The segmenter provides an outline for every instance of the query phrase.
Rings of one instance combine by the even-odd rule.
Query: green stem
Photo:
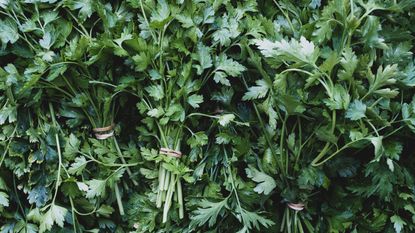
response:
[[[166,201],[164,205],[163,214],[163,223],[166,223],[168,219],[168,213],[171,206],[172,198],[175,187],[174,188],[176,180],[175,179],[175,175],[173,174],[170,175],[170,180],[168,189],[166,199]]]
[[[55,138],[58,155],[58,168],[56,181],[55,188],[55,192],[52,200],[52,204],[54,204],[56,199],[57,195],[61,180],[61,174],[62,160],[61,149],[59,139],[57,131],[55,134]],[[49,107],[52,120],[52,121],[56,131],[57,129],[57,123],[55,117],[54,109],[53,108],[52,103],[49,103]]]
[[[125,213],[124,212],[124,210],[122,202],[120,193],[119,189],[118,184],[115,184],[115,191],[117,203],[119,208],[119,212],[122,217]]]
[[[231,168],[231,166],[228,160],[228,156],[226,150],[226,148],[223,148],[226,160],[226,163],[229,174],[232,187],[232,193],[236,194],[235,195],[239,210],[241,215],[242,215],[243,212],[242,207],[240,202],[238,193],[236,187],[235,182],[234,184],[233,174]],[[245,222],[242,223],[246,224],[245,223]],[[243,219],[241,220],[243,221]]]
[[[118,143],[115,136],[113,136],[113,140],[118,154],[121,160],[124,165],[127,165],[127,163],[121,151]],[[129,167],[126,167],[127,173],[130,177],[132,182],[135,186],[138,186],[138,184],[133,178],[132,172],[131,171]]]
[[[13,132],[10,137],[8,137],[7,141],[8,141],[7,145],[5,149],[1,159],[0,162],[0,167],[2,166],[2,162],[3,163],[8,151],[12,140],[11,140],[14,136],[17,130],[17,124],[16,127],[15,127]]]
[[[179,209],[179,218],[182,219],[184,218],[184,208],[183,201],[182,186],[180,178],[178,178],[177,185],[177,194]]]
[[[282,126],[280,138],[280,143],[279,147],[281,159],[285,157],[284,154],[284,148],[283,148],[285,133],[286,121],[286,117],[285,117],[282,124],[283,124]],[[286,176],[288,172],[288,168],[287,161],[286,161],[281,160],[282,165],[285,162],[286,162],[286,166],[284,167],[283,165],[280,166],[284,169],[281,171],[285,172],[285,174]]]
[[[165,182],[164,185],[163,190],[168,190],[170,184],[169,183],[170,177],[172,176],[171,172],[166,170],[165,178]]]
[[[76,224],[76,217],[74,209],[74,205],[73,201],[71,197],[69,197],[70,202],[71,206],[72,220],[73,224],[71,225],[73,225],[73,229],[74,233],[77,233]]]
[[[369,138],[365,137],[364,137],[348,143],[344,145],[344,146],[339,149],[322,161],[317,163],[312,163],[312,166],[319,166],[323,164],[338,154],[344,150],[348,148],[353,144],[359,141],[363,140],[367,140]],[[400,127],[394,130],[390,133],[385,136],[385,138],[390,136],[397,132],[403,128],[403,126]]]
[[[311,164],[312,166],[316,166],[317,163],[318,165],[319,160],[322,159],[331,148],[331,143],[327,141],[324,147],[321,151],[314,159]],[[334,133],[335,128],[336,124],[336,112],[337,111],[333,110],[332,115],[332,120],[331,133]]]

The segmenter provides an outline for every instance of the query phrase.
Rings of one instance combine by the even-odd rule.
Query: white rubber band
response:
[[[302,203],[287,203],[287,206],[292,209],[296,211],[300,211],[304,209],[304,204]]]

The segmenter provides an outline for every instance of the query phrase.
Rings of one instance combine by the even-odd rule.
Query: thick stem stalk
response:
[[[116,198],[119,209],[119,211],[120,215],[124,215],[125,214],[122,202],[121,197],[119,190],[118,184],[115,184],[115,190]]]
[[[180,178],[178,176],[177,187],[177,195],[179,207],[179,218],[182,219],[184,218],[184,211],[183,200],[182,187]]]

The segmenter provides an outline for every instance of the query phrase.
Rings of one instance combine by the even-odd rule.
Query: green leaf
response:
[[[224,54],[219,55],[221,56],[216,57],[215,66],[216,67],[215,72],[214,80],[216,83],[220,83],[226,85],[226,86],[230,86],[230,82],[227,78],[228,76],[235,77],[239,76],[243,73],[242,72],[246,70],[246,68],[237,62],[230,58],[229,58]]]
[[[218,29],[212,34],[213,36],[213,41],[218,42],[219,42],[221,46],[227,46],[231,43],[231,39],[236,38],[240,33],[238,26],[239,26],[238,22],[236,18],[229,17],[229,16],[225,14],[224,16],[218,19],[217,20],[216,24],[217,22]]]
[[[254,182],[258,183],[256,187],[255,186],[254,191],[260,194],[262,193],[266,195],[270,194],[272,190],[274,190],[276,186],[276,183],[274,179],[266,174],[262,172],[261,172],[254,168],[250,166],[250,167],[245,169],[245,170],[249,179],[250,177]]]
[[[397,215],[394,215],[390,217],[390,222],[394,224],[394,228],[396,233],[400,233],[406,224],[407,223],[403,220]]]
[[[9,205],[9,198],[8,194],[7,194],[4,192],[0,192],[0,205],[4,207],[8,207]]]
[[[42,214],[41,223],[39,229],[40,233],[51,230],[53,225],[56,223],[61,229],[64,225],[65,216],[68,212],[66,208],[53,204],[52,204],[48,211],[43,215]]]
[[[102,180],[92,179],[93,180],[89,180],[87,183],[89,186],[89,188],[86,195],[87,198],[91,199],[95,197],[100,197],[104,195],[105,194],[106,180]]]
[[[69,173],[72,174],[81,175],[82,173],[89,161],[86,160],[84,156],[80,156],[80,157],[75,158],[75,162],[71,164],[70,168],[68,170]]]
[[[49,81],[49,82],[54,80],[61,75],[67,70],[67,65],[65,64],[60,64],[58,65],[52,66],[47,77],[47,81]]]
[[[248,211],[244,209],[243,208],[241,214],[243,223],[248,229],[252,229],[253,227],[258,230],[260,229],[260,225],[265,226],[263,227],[268,227],[275,224],[274,222],[261,216],[254,212]]]
[[[120,38],[114,40],[115,43],[120,47],[122,47],[122,43],[125,41],[130,40],[134,37],[133,36],[130,32],[130,29],[128,27],[124,27],[123,31],[120,36]]]
[[[242,100],[246,101],[247,100],[251,100],[263,98],[266,96],[270,88],[268,84],[265,80],[264,80],[261,79],[256,81],[256,86],[249,87],[247,92],[246,92],[242,98]]]
[[[349,120],[355,121],[363,118],[367,115],[365,115],[366,110],[366,106],[362,101],[358,100],[354,100],[349,106],[349,107],[346,112],[346,118],[351,119]]]
[[[227,203],[228,199],[227,198],[219,202],[211,202],[207,200],[201,200],[198,204],[199,208],[197,210],[193,211],[190,218],[191,220],[191,225],[194,226],[201,226],[208,222],[209,227],[213,226],[217,221],[217,219],[221,211],[225,208],[227,208]]]
[[[1,109],[0,110],[0,125],[2,125],[7,121],[10,123],[12,123],[16,121],[17,119],[17,108],[14,106],[6,106]]]
[[[329,182],[328,178],[326,176],[321,170],[314,167],[308,166],[310,167],[303,168],[299,175],[297,179],[297,182],[300,188],[304,189],[308,189],[312,190],[314,186],[317,187],[321,187],[328,188]]]
[[[132,58],[136,67],[136,71],[142,71],[146,70],[148,66],[151,62],[150,57],[145,52],[141,52],[138,54],[133,56]]]
[[[357,56],[355,54],[352,50],[351,48],[346,48],[342,54],[342,59],[341,57],[340,63],[342,67],[342,70],[339,71],[338,75],[341,80],[350,80],[353,78],[353,74],[357,66],[358,62]]]
[[[405,85],[409,87],[415,87],[415,63],[411,62],[406,66],[406,67],[403,72],[403,75],[401,80],[400,81]]]
[[[201,75],[205,69],[212,67],[213,63],[212,62],[212,58],[210,52],[210,47],[208,47],[202,44],[203,43],[198,43],[195,54],[192,54],[192,58],[200,63],[198,64],[200,65],[194,65],[195,69],[196,68],[198,76],[199,75]]]
[[[160,107],[156,108],[155,108],[148,111],[147,114],[148,115],[152,117],[158,118],[164,114],[165,113],[163,109]]]
[[[193,108],[199,108],[200,106],[199,104],[203,102],[203,96],[201,95],[194,94],[190,96],[187,101]]]
[[[260,40],[253,40],[256,44],[261,52],[265,57],[274,58],[280,57],[282,59],[293,62],[299,63],[303,63],[314,64],[318,56],[318,49],[316,49],[313,43],[308,41],[305,37],[301,36],[300,41],[293,39],[292,38],[290,42],[284,39],[276,42],[272,42],[266,39]]]
[[[379,17],[378,17],[371,15],[369,16],[368,16],[366,21],[362,28],[362,34],[363,34],[362,38],[365,46],[367,46],[371,48],[375,48],[386,49],[389,47],[384,43],[384,38],[380,37],[378,31],[382,30],[381,29],[381,26],[379,21]]]
[[[79,17],[83,20],[85,20],[87,18],[91,17],[92,14],[94,10],[93,3],[93,1],[91,0],[65,0],[64,3],[64,5],[68,7],[72,10],[79,10]]]
[[[78,153],[79,145],[80,147],[80,142],[74,134],[70,134],[65,146],[65,149],[63,154],[68,158],[72,158]]]
[[[43,36],[42,39],[39,40],[39,45],[45,49],[48,50],[50,49],[54,42],[54,38],[53,40],[52,35],[53,32],[49,31],[46,31]]]
[[[157,10],[156,11],[152,11],[150,19],[151,22],[150,23],[151,26],[157,28],[162,28],[167,22],[170,18],[170,12],[171,6],[168,5],[165,0],[159,0],[156,8]]]
[[[113,208],[110,206],[106,205],[102,205],[97,211],[97,214],[102,215],[100,216],[108,217],[114,212],[114,208]]]
[[[7,43],[11,43],[12,44],[16,42],[19,38],[19,36],[17,26],[11,19],[7,18],[5,21],[0,20],[0,39],[4,48],[6,47]]]
[[[202,146],[207,144],[208,142],[208,137],[204,132],[200,131],[192,135],[187,141],[188,145],[192,148],[199,146]]]
[[[396,79],[397,75],[398,77],[399,71],[397,66],[396,64],[394,65],[388,65],[383,69],[382,65],[377,70],[376,77],[374,78],[373,79],[371,75],[368,75],[368,79],[370,84],[370,88],[369,91],[372,92],[376,91],[381,88],[387,85],[395,84],[397,80]]]
[[[309,8],[315,9],[321,6],[321,0],[311,0],[309,6],[311,7]]]
[[[221,126],[225,126],[229,124],[229,123],[235,119],[235,115],[233,114],[226,114],[219,116],[218,122]]]
[[[0,0],[0,6],[1,8],[6,9],[8,5],[10,2],[10,0]]]
[[[216,83],[220,83],[226,86],[231,86],[231,85],[228,79],[227,78],[227,74],[224,72],[220,71],[216,71],[214,76],[214,80]]]
[[[47,202],[48,198],[48,192],[45,186],[41,185],[37,185],[29,191],[28,197],[27,197],[30,204],[35,204],[37,208],[38,207],[41,207]]]
[[[336,2],[339,2],[337,1],[330,1],[324,8],[321,13],[321,17],[318,20],[315,25],[316,29],[314,30],[312,34],[315,39],[316,42],[321,43],[327,40],[331,39],[333,31],[333,22],[334,21],[330,20],[335,18],[334,13],[335,13],[337,9]],[[315,0],[311,1],[314,2]]]
[[[387,142],[384,146],[385,151],[384,151],[386,156],[390,158],[395,160],[399,160],[401,154],[403,150],[403,146],[401,142],[397,141],[393,141],[391,142]]]
[[[194,26],[195,25],[191,17],[192,16],[184,15],[176,15],[175,17],[182,25],[182,27],[186,28],[190,28]]]
[[[348,109],[348,108],[350,101],[350,96],[346,89],[342,86],[338,84],[336,84],[333,90],[333,94],[332,98],[324,100],[324,103],[332,110]]]
[[[152,85],[145,88],[145,89],[149,94],[152,97],[156,100],[160,100],[164,98],[164,91],[162,86],[160,85]]]
[[[235,77],[236,77],[242,74],[242,72],[246,70],[246,69],[244,66],[230,58],[227,57],[226,54],[221,54],[220,56],[216,58],[215,64],[216,70],[225,72],[228,76]]]
[[[375,157],[373,161],[379,161],[380,157],[382,156],[384,152],[384,148],[382,143],[383,137],[381,136],[377,136],[379,137],[373,137],[369,138],[374,147]]]

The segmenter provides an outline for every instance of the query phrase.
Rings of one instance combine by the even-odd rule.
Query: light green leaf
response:
[[[182,25],[182,27],[186,28],[190,28],[194,26],[195,25],[191,17],[187,15],[179,14],[180,15],[176,15],[175,17]]]
[[[210,52],[210,47],[205,46],[201,43],[198,43],[195,54],[192,54],[192,58],[200,63],[198,64],[200,65],[194,65],[194,66],[197,70],[197,74],[200,75],[202,74],[205,69],[212,67],[212,60]]]
[[[161,28],[166,24],[170,17],[170,12],[171,6],[168,5],[165,0],[159,0],[156,8],[157,10],[152,11],[150,19],[150,25],[156,28]]]
[[[122,44],[124,41],[131,40],[133,37],[128,27],[125,27],[123,30],[123,31],[120,36],[120,38],[114,40],[115,43],[120,47],[122,47]]]
[[[244,209],[242,209],[242,213],[241,213],[243,225],[244,224],[248,229],[248,233],[250,229],[254,228],[258,230],[260,229],[260,225],[261,225],[267,228],[268,227],[274,224],[274,222],[261,216],[254,212],[248,211]]]
[[[375,158],[373,161],[379,161],[380,157],[382,156],[384,152],[384,148],[382,143],[383,137],[381,136],[377,136],[379,137],[373,137],[369,138],[369,139],[373,145],[374,146]]]
[[[114,212],[114,208],[110,206],[106,205],[102,205],[97,211],[98,214],[104,216],[104,217],[108,217]]]
[[[85,20],[87,18],[91,17],[92,14],[94,9],[92,0],[65,0],[64,3],[67,6],[72,10],[78,10],[79,8],[79,17],[83,20]]]
[[[101,180],[93,179],[87,182],[89,186],[89,190],[87,192],[86,197],[88,198],[92,198],[102,196],[105,192],[106,181],[105,180]]]
[[[152,85],[145,88],[145,89],[149,94],[152,97],[156,100],[160,100],[164,98],[164,91],[162,86],[160,85]]]
[[[317,50],[312,42],[308,41],[305,37],[301,36],[300,41],[293,39],[292,38],[290,42],[284,39],[276,42],[272,42],[266,39],[258,40],[254,40],[254,41],[260,50],[262,54],[266,57],[275,57],[273,58],[280,57],[288,61],[299,63],[305,63],[314,64],[318,56],[318,48]]]
[[[8,194],[7,194],[4,192],[0,192],[0,205],[4,207],[8,207],[9,205],[9,198]]]
[[[384,39],[380,36],[379,35],[378,31],[382,30],[381,29],[380,23],[379,21],[379,17],[371,15],[369,15],[365,23],[362,27],[362,34],[363,34],[362,38],[365,45],[371,48],[375,48],[386,49],[389,47],[384,43]]]
[[[10,2],[10,0],[0,0],[0,6],[1,8],[6,9],[8,5]]]
[[[235,115],[233,114],[226,114],[219,116],[219,117],[218,121],[221,126],[225,126],[235,119]]]
[[[394,215],[390,217],[390,222],[394,224],[394,228],[396,233],[400,233],[406,224],[407,223],[403,220],[397,215]]]
[[[342,53],[342,57],[340,61],[340,63],[343,69],[339,71],[338,75],[341,80],[351,80],[353,76],[353,74],[357,66],[358,62],[357,56],[355,54],[352,50],[351,48],[346,48],[344,52]]]
[[[78,175],[82,174],[82,173],[89,161],[86,160],[84,156],[80,156],[80,157],[75,158],[75,162],[71,164],[70,169],[69,167],[68,171],[70,174],[74,174]]]
[[[148,115],[152,117],[158,118],[164,114],[165,113],[163,109],[160,107],[156,108],[155,108],[148,111],[147,114]]]
[[[52,36],[52,32],[48,31],[46,31],[43,36],[42,39],[39,40],[39,45],[44,48],[48,50],[49,50],[53,43],[54,42]]]
[[[332,98],[331,98],[324,100],[324,103],[332,110],[348,109],[348,108],[350,101],[350,96],[346,89],[341,85],[337,84],[336,84],[333,90],[333,94]]]
[[[262,193],[266,195],[270,194],[272,190],[274,190],[276,186],[276,183],[274,179],[270,176],[262,172],[261,172],[254,168],[250,166],[250,167],[245,169],[245,170],[249,179],[250,177],[254,182],[258,183],[256,187],[255,186],[254,191],[260,194]]]
[[[67,213],[67,209],[63,207],[53,204],[52,204],[49,210],[42,216],[40,225],[39,230],[40,233],[51,230],[53,225],[56,223],[61,229],[64,225],[65,216]]]
[[[192,212],[191,219],[191,225],[194,226],[201,226],[208,222],[209,227],[213,226],[215,224],[220,213],[224,208],[227,208],[227,198],[219,202],[211,202],[207,200],[203,200],[199,202],[199,208],[196,210]]]
[[[202,146],[207,144],[208,142],[208,137],[204,132],[200,131],[192,135],[187,141],[188,145],[192,148],[199,146]]]
[[[17,108],[14,106],[6,106],[1,109],[0,110],[0,125],[2,125],[7,121],[10,123],[15,122],[17,119]]]
[[[227,78],[227,74],[224,72],[220,71],[216,71],[214,76],[214,80],[216,83],[220,83],[226,86],[231,86],[231,85],[228,79]]]
[[[199,108],[200,106],[199,104],[203,102],[203,96],[201,95],[194,94],[190,96],[187,101],[193,108]]]
[[[256,86],[249,87],[247,92],[246,92],[242,98],[242,100],[249,100],[258,99],[262,98],[266,96],[270,88],[268,84],[265,80],[264,80],[261,79],[256,81]]]
[[[366,107],[366,106],[362,101],[358,100],[354,100],[349,106],[349,107],[346,112],[346,118],[347,118],[353,121],[361,119],[365,117]]]
[[[8,18],[4,21],[0,20],[0,39],[2,42],[3,48],[9,43],[13,44],[14,43],[19,39],[19,36],[17,26],[12,20]]]
[[[220,56],[216,58],[216,60],[215,64],[216,70],[223,71],[229,76],[234,77],[241,75],[242,72],[246,70],[246,69],[244,66],[230,58],[227,57],[226,54],[221,54]]]

